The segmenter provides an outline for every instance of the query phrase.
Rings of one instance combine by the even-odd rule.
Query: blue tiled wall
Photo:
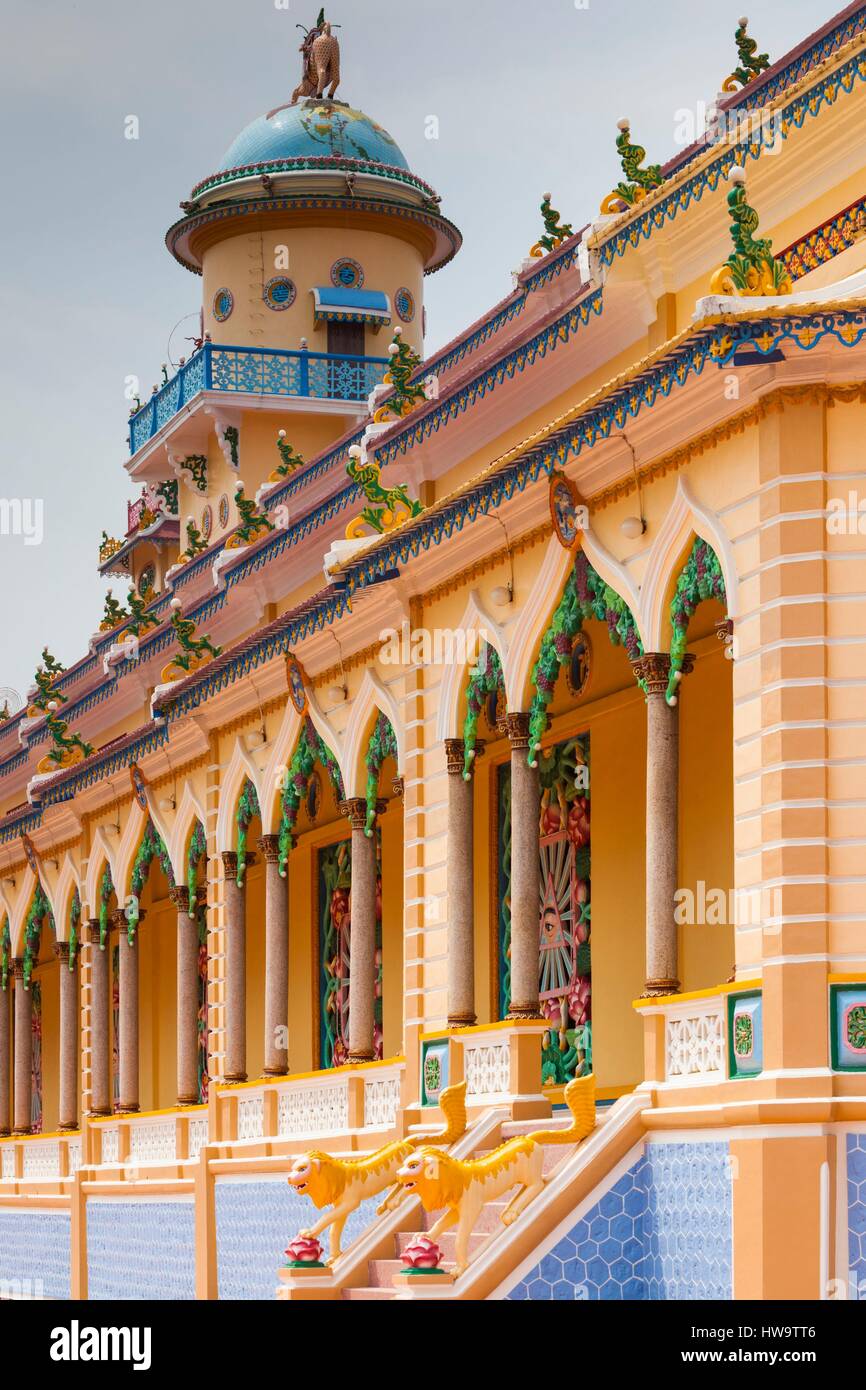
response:
[[[848,1297],[866,1300],[866,1134],[848,1133],[847,1138],[848,1220],[849,1277],[854,1288]]]
[[[732,1298],[732,1206],[727,1143],[668,1143],[647,1145],[639,1160],[509,1293],[512,1300],[699,1300]]]
[[[155,1200],[109,1201],[90,1199],[87,1203],[87,1239],[88,1295],[91,1300],[122,1299],[189,1300],[195,1298],[195,1220],[193,1199],[178,1201]]]
[[[31,1212],[5,1210],[0,1213],[0,1291],[15,1295],[64,1299],[70,1298],[70,1217],[68,1212],[60,1211]]]
[[[276,1180],[252,1181],[217,1181],[215,1194],[219,1298],[236,1300],[273,1300],[278,1280],[278,1268],[285,1263],[284,1251],[298,1230],[311,1227],[321,1215],[309,1199],[294,1192],[283,1177]],[[342,1243],[344,1249],[369,1225],[381,1198],[365,1201],[345,1224]],[[322,1237],[326,1252],[329,1232],[325,1231]]]

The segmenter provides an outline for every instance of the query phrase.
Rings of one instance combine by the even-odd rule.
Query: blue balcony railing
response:
[[[178,371],[130,420],[130,451],[133,455],[202,390],[260,394],[344,401],[365,401],[374,386],[382,382],[389,359],[328,354],[309,351],[287,351],[219,345],[207,342]]]

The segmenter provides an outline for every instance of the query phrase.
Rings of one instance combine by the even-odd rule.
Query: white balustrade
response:
[[[238,1098],[237,1117],[237,1136],[239,1140],[247,1140],[262,1139],[264,1131],[264,1096],[262,1092],[257,1092],[252,1094],[242,1095]]]
[[[45,1140],[25,1143],[23,1159],[23,1177],[28,1178],[56,1178],[60,1176],[60,1146],[58,1140]]]
[[[463,1044],[467,1099],[507,1095],[511,1089],[511,1060],[509,1036],[499,1038],[494,1034],[467,1036]]]
[[[100,1125],[101,1145],[101,1164],[116,1164],[119,1160],[119,1125]]]
[[[80,1138],[68,1140],[68,1171],[70,1177],[81,1167],[82,1159],[82,1142]]]
[[[695,1003],[677,1007],[676,1011],[666,1014],[665,1050],[667,1079],[719,1080],[725,1078],[725,1029],[723,1007],[715,998],[703,1007]]]
[[[15,1149],[13,1143],[9,1142],[0,1146],[0,1176],[4,1180],[13,1180],[15,1176]]]
[[[291,1083],[280,1090],[278,1101],[278,1133],[280,1137],[337,1133],[349,1128],[349,1105],[348,1074],[331,1081]]]
[[[188,1127],[188,1159],[198,1159],[201,1150],[208,1141],[208,1118],[206,1114],[190,1117]]]
[[[161,1117],[136,1120],[129,1123],[129,1162],[158,1162],[171,1161],[176,1158],[176,1123],[174,1117]]]
[[[399,1108],[400,1098],[402,1068],[372,1073],[364,1078],[364,1127],[390,1127],[394,1125]]]

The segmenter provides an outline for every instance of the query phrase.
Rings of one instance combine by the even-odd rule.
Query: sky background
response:
[[[138,375],[144,399],[158,378],[172,328],[199,307],[201,280],[174,263],[162,240],[194,183],[216,169],[236,134],[254,118],[289,98],[299,76],[297,23],[314,24],[320,0],[228,0],[0,0],[6,58],[0,95],[0,168],[4,185],[0,226],[0,401],[0,498],[43,499],[43,544],[0,534],[0,690],[25,692],[45,644],[67,666],[83,655],[101,617],[107,582],[96,573],[99,537],[126,532],[126,501],[138,494],[121,465],[128,456],[125,377]],[[393,134],[414,171],[439,190],[444,213],[463,230],[464,248],[450,267],[425,281],[430,353],[508,294],[515,269],[541,229],[537,203],[545,190],[575,229],[591,218],[620,174],[614,144],[617,120],[627,115],[651,162],[664,162],[682,143],[683,111],[711,101],[737,58],[733,37],[741,3],[702,5],[690,0],[436,0],[330,0],[327,16],[340,25],[342,83],[337,96],[365,110]],[[774,61],[839,10],[833,0],[749,0],[750,31]],[[188,353],[192,319],[172,338],[172,357]],[[129,115],[139,118],[140,139],[123,138]],[[424,136],[431,114],[439,119],[439,139]]]

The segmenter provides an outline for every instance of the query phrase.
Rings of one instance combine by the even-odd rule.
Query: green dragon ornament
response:
[[[118,636],[118,641],[129,634],[139,638],[149,630],[159,625],[159,618],[154,614],[145,612],[149,599],[140,597],[134,588],[129,589],[127,599],[130,612],[124,631]]]
[[[168,684],[182,679],[196,671],[208,661],[220,655],[223,648],[214,645],[207,636],[195,637],[196,626],[194,620],[184,618],[181,613],[181,601],[175,598],[171,600],[172,613],[170,621],[178,640],[180,650],[164,668],[161,673],[161,683]]]
[[[293,446],[286,442],[286,430],[280,430],[277,439],[277,447],[282,461],[270,475],[267,482],[274,483],[281,481],[304,465],[305,461],[302,456],[294,451]]]
[[[273,524],[262,512],[255,501],[246,500],[243,481],[237,480],[235,490],[235,502],[240,518],[238,525],[226,542],[225,549],[230,550],[238,549],[253,543],[269,532],[276,530]]]
[[[541,205],[541,210],[545,231],[530,250],[530,257],[537,258],[556,249],[574,234],[572,224],[561,223],[561,214],[551,206],[551,193],[544,193]]]
[[[730,228],[734,250],[725,263],[716,270],[710,282],[710,293],[715,295],[768,296],[785,295],[792,292],[792,283],[790,275],[784,266],[773,257],[771,239],[756,239],[753,235],[759,224],[758,213],[746,202],[745,169],[736,165],[729,176],[732,187],[727,196],[728,211],[733,219]]]
[[[768,54],[757,54],[757,42],[747,35],[748,17],[740,17],[735,37],[740,65],[726,78],[722,85],[722,92],[733,92],[737,90],[737,83],[744,87],[763,71],[769,68],[770,62]]]
[[[660,164],[650,165],[644,170],[641,166],[646,158],[646,150],[641,146],[631,143],[629,119],[625,118],[618,122],[619,133],[616,139],[616,146],[620,156],[622,168],[629,182],[619,182],[601,204],[601,214],[609,214],[625,211],[645,198],[649,192],[660,186],[664,181]]]
[[[393,386],[392,395],[374,412],[373,422],[377,424],[403,418],[428,399],[424,382],[411,380],[421,366],[421,358],[407,343],[402,342],[402,328],[394,329],[394,337],[388,349],[389,367],[383,378],[383,386]]]
[[[34,682],[37,688],[37,693],[33,697],[27,709],[27,718],[37,718],[45,713],[52,701],[56,704],[67,703],[67,697],[54,687],[58,674],[62,673],[63,668],[58,666],[47,652],[47,649],[43,649],[43,663],[48,655],[49,666],[38,666],[34,676]]]
[[[186,548],[179,556],[177,563],[181,565],[186,564],[207,549],[208,542],[197,527],[192,517],[188,517],[186,523],[186,536],[187,544]]]
[[[129,617],[127,610],[123,608],[113,596],[113,592],[110,588],[106,593],[103,617],[99,627],[99,632],[108,632],[117,627]]]
[[[41,775],[48,774],[71,766],[82,761],[94,752],[94,748],[77,734],[68,735],[68,723],[58,717],[56,712],[58,708],[56,701],[52,700],[46,709],[46,721],[48,730],[52,740],[52,747],[48,754],[37,763],[37,773]]]
[[[364,464],[361,448],[357,445],[350,448],[347,470],[348,477],[361,488],[368,502],[373,504],[362,509],[361,513],[348,524],[346,531],[346,539],[362,539],[366,534],[363,528],[367,526],[376,534],[385,534],[403,522],[419,515],[424,510],[420,501],[409,499],[406,483],[387,489],[382,487],[380,479],[381,467],[373,458]]]

